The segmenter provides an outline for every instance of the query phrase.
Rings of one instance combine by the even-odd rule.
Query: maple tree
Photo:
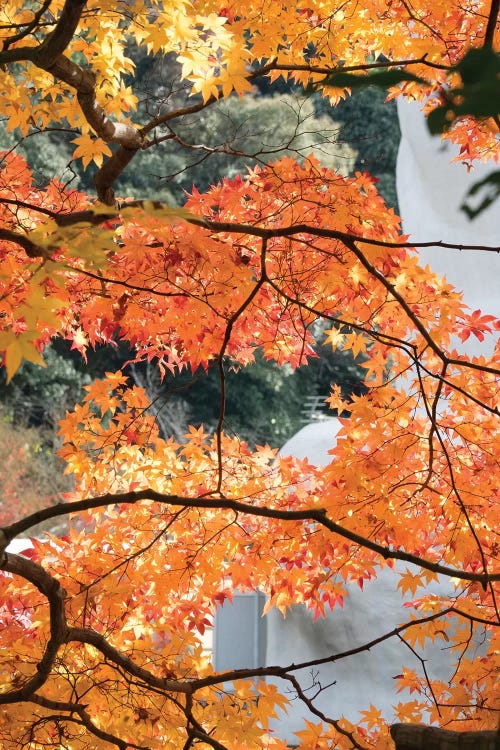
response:
[[[446,137],[461,145],[461,160],[498,159],[498,115],[454,114],[447,90],[460,90],[460,64],[469,48],[496,50],[499,37],[497,1],[373,0],[316,3],[198,2],[47,0],[22,3],[6,0],[0,10],[0,108],[10,127],[27,137],[54,127],[74,134],[74,158],[95,169],[96,199],[56,182],[37,186],[25,161],[13,152],[3,153],[0,173],[1,349],[9,380],[24,360],[43,366],[41,352],[54,336],[66,337],[84,358],[89,347],[128,340],[138,361],[154,361],[161,373],[216,367],[220,388],[219,421],[213,435],[192,427],[182,442],[160,437],[153,403],[119,370],[86,386],[86,398],[61,420],[62,455],[76,487],[61,503],[18,518],[2,528],[2,547],[40,522],[72,514],[69,535],[38,540],[25,556],[2,553],[0,736],[4,748],[249,748],[285,747],[268,725],[288,699],[264,678],[278,676],[315,712],[295,677],[297,664],[215,673],[200,638],[213,621],[214,609],[238,589],[265,591],[270,609],[303,604],[320,617],[375,573],[377,564],[415,563],[421,572],[402,574],[401,589],[410,596],[439,573],[457,581],[454,597],[418,597],[400,629],[413,643],[444,638],[458,665],[451,683],[436,682],[428,693],[426,678],[406,671],[398,680],[420,697],[399,717],[435,721],[453,728],[493,728],[497,723],[498,613],[498,408],[499,346],[489,355],[470,357],[456,350],[456,339],[491,337],[500,325],[493,316],[469,311],[454,288],[419,264],[393,210],[387,208],[369,174],[346,176],[325,167],[312,155],[300,161],[290,154],[199,192],[194,186],[182,209],[152,201],[116,199],[112,185],[140,152],[176,138],[177,123],[233,94],[244,97],[259,77],[287,77],[328,97],[332,106],[349,92],[332,84],[334,73],[369,75],[379,68],[399,71],[390,92],[424,100],[427,112],[446,104]],[[364,355],[366,391],[347,402],[335,385],[328,401],[337,414],[348,412],[326,468],[279,456],[267,446],[250,447],[223,429],[228,368],[245,368],[257,354],[293,368],[308,362],[317,320],[327,321],[326,345]],[[126,50],[132,42],[154,54],[175,53],[193,100],[136,122],[132,62]],[[302,748],[386,748],[389,728],[376,710],[369,706],[358,724],[318,713],[319,724],[308,723],[296,738]],[[486,627],[490,636],[480,660],[469,658],[475,630]]]

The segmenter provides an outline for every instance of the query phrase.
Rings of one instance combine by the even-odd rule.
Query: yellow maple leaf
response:
[[[332,348],[336,348],[343,344],[344,338],[344,334],[341,333],[339,329],[335,328],[330,329],[326,329],[324,332],[326,335],[323,345],[331,344]]]
[[[370,729],[377,726],[383,719],[381,711],[372,704],[371,703],[369,709],[360,711],[360,712],[363,717],[362,723],[367,724],[368,728]]]
[[[4,361],[7,372],[7,384],[10,382],[22,363],[23,359],[46,368],[46,364],[42,358],[40,353],[33,342],[39,337],[38,333],[32,331],[28,331],[19,335],[12,332],[4,332],[0,334],[0,350],[4,350]]]
[[[367,341],[366,337],[356,333],[351,333],[345,336],[345,349],[350,349],[354,357],[357,357],[361,353],[365,353],[367,346]]]
[[[74,152],[73,159],[81,158],[85,169],[92,161],[99,167],[102,165],[104,156],[111,156],[112,152],[108,145],[100,138],[94,138],[89,133],[79,136],[71,141],[77,143],[77,147]]]

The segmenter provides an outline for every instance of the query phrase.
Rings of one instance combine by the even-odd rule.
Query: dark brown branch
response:
[[[339,734],[346,737],[350,740],[352,747],[358,750],[369,750],[366,746],[362,745],[357,741],[352,732],[350,732],[342,727],[340,722],[329,717],[321,711],[314,705],[314,701],[306,696],[298,681],[294,676],[289,675],[285,677],[292,685],[298,697],[308,708],[310,712],[326,723],[331,725]]]
[[[219,376],[220,390],[220,400],[219,415],[215,433],[216,439],[218,462],[218,473],[217,492],[221,491],[223,479],[223,461],[222,436],[226,402],[226,380],[224,368],[224,359],[230,340],[234,325],[256,296],[265,282],[265,258],[267,243],[265,237],[262,241],[261,258],[261,272],[260,277],[253,286],[251,292],[229,319],[226,326],[224,337],[217,359],[217,364]]]
[[[192,105],[163,113],[150,120],[141,130],[143,137],[159,126],[175,119],[181,119],[188,115],[197,113],[218,102],[218,98],[212,96],[205,101],[200,101]],[[251,72],[247,77],[247,81],[252,81],[272,71],[275,67],[275,59],[265,65]]]
[[[470,731],[463,732],[447,730],[436,727],[406,723],[404,724],[399,723],[391,726],[390,730],[391,736],[396,744],[396,750],[448,750],[452,747],[456,750],[494,750],[497,734],[496,730]]]
[[[106,142],[119,144],[130,149],[140,149],[144,142],[143,135],[134,126],[114,122],[107,117],[104,110],[98,103],[95,90],[96,80],[93,71],[83,69],[64,54],[76,31],[87,0],[66,0],[62,11],[55,28],[38,47],[23,47],[0,52],[0,64],[4,65],[15,62],[30,61],[38,67],[51,73],[55,78],[64,82],[76,90],[78,102],[87,121],[97,135]]]
[[[189,223],[217,232],[225,232],[245,234],[268,238],[277,237],[289,237],[298,234],[309,234],[314,236],[331,238],[349,242],[353,241],[376,246],[395,248],[414,248],[437,247],[460,250],[477,250],[500,253],[500,246],[496,246],[473,244],[467,245],[447,242],[439,240],[422,242],[398,242],[379,240],[351,234],[337,230],[332,230],[303,223],[299,224],[274,228],[268,228],[240,223],[222,222],[199,218],[188,219]]]
[[[123,146],[119,146],[115,153],[105,161],[100,169],[98,169],[93,179],[98,199],[106,205],[115,206],[115,197],[112,185],[131,161],[137,152],[137,148],[131,148]]]
[[[444,364],[469,368],[496,375],[500,375],[500,369],[489,366],[477,364],[469,361],[447,357],[435,343],[425,327],[393,285],[371,264],[357,247],[357,243],[390,248],[407,248],[440,247],[461,250],[480,250],[500,253],[500,247],[476,245],[462,245],[444,242],[439,240],[419,243],[391,242],[358,236],[337,230],[302,224],[273,228],[237,223],[212,221],[197,217],[193,214],[188,216],[180,211],[179,219],[216,233],[221,232],[225,233],[246,234],[267,240],[277,237],[293,237],[302,234],[339,240],[357,256],[371,275],[377,278],[387,289],[413,322],[424,339]],[[119,209],[111,210],[105,215],[87,211],[56,215],[56,222],[61,226],[69,226],[84,221],[96,224],[119,216]],[[19,243],[30,257],[46,257],[46,248],[37,247],[35,243],[20,234],[5,229],[0,231],[0,238]],[[135,201],[126,204],[125,208],[143,207],[145,201]],[[164,206],[162,202],[152,201],[152,207],[160,209]],[[492,409],[493,413],[500,414],[500,409]]]
[[[216,750],[228,750],[227,746],[224,745],[215,739],[215,738],[203,731],[195,729],[191,729],[190,733],[192,737],[199,740],[205,744],[209,745]]]
[[[414,325],[429,347],[440,359],[444,359],[442,351],[429,333],[426,328],[417,315],[412,311],[411,306],[405,299],[396,289],[394,285],[387,279],[385,275],[376,268],[358,248],[355,241],[351,242],[347,242],[346,245],[356,257],[372,277],[377,279],[397,302],[408,318]]]
[[[29,698],[45,683],[48,678],[59,648],[66,640],[68,630],[64,606],[66,593],[57,580],[38,564],[22,556],[10,553],[3,552],[0,565],[0,569],[22,577],[34,585],[48,600],[50,613],[50,636],[42,658],[37,665],[37,673],[27,680],[21,688],[0,694],[0,704],[11,704]]]
[[[191,693],[192,689],[189,682],[175,680],[168,678],[159,678],[149,671],[141,667],[128,657],[112,646],[103,635],[91,629],[85,628],[73,628],[67,629],[65,641],[68,643],[74,641],[91,645],[103,654],[105,658],[149,686],[153,687],[162,691],[178,693]]]
[[[463,244],[434,240],[423,242],[400,242],[380,240],[350,233],[302,223],[274,228],[237,222],[224,222],[205,219],[192,214],[188,217],[180,212],[178,220],[184,220],[188,223],[215,233],[246,234],[266,239],[282,237],[292,237],[298,234],[307,234],[313,236],[338,240],[345,243],[355,242],[378,247],[395,248],[419,248],[438,247],[463,251],[482,251],[500,254],[500,246],[496,246],[477,244]],[[167,205],[159,201],[136,200],[128,202],[121,207],[111,208],[104,214],[89,210],[70,213],[58,214],[54,211],[51,215],[59,226],[70,226],[77,223],[88,222],[94,225],[116,218],[120,219],[120,209],[142,208],[147,204],[158,210],[164,209]],[[38,210],[36,206],[32,206],[34,211]]]
[[[132,505],[145,500],[152,500],[167,506],[226,510],[258,517],[272,518],[287,521],[314,521],[321,526],[363,548],[371,550],[385,559],[401,560],[442,575],[480,583],[484,588],[491,582],[500,580],[500,573],[477,573],[452,568],[403,551],[384,546],[354,532],[329,519],[324,509],[309,509],[289,511],[250,505],[240,501],[223,498],[190,498],[173,495],[167,495],[148,489],[138,491],[103,495],[67,503],[61,503],[36,511],[23,519],[3,528],[3,535],[7,543],[36,524],[49,519],[68,514],[118,504]]]
[[[470,616],[454,607],[447,607],[439,612],[409,621],[371,640],[351,649],[310,660],[293,663],[286,666],[270,666],[251,669],[237,669],[191,681],[192,692],[203,688],[241,679],[250,679],[256,677],[277,677],[284,678],[291,673],[332,663],[369,651],[388,640],[397,637],[411,628],[420,626],[447,616],[453,613],[469,620]],[[491,622],[485,621],[484,625],[491,626]]]
[[[52,700],[40,695],[36,694],[29,698],[30,702],[43,707],[51,711],[59,712],[59,715],[54,714],[48,718],[52,721],[68,722],[84,726],[92,734],[102,740],[115,745],[121,750],[129,750],[129,748],[137,748],[137,750],[141,750],[142,746],[137,745],[126,742],[115,736],[97,727],[92,721],[88,713],[84,704]],[[76,714],[81,718],[77,719],[70,714]],[[67,711],[67,715],[63,713]]]
[[[30,61],[41,68],[48,69],[61,54],[65,51],[76,31],[87,0],[66,0],[57,23],[54,29],[38,47],[19,47],[12,50],[5,50],[0,53],[0,64],[5,65],[15,62]]]
[[[146,135],[161,125],[175,119],[182,118],[188,115],[197,113],[216,103],[219,99],[213,96],[205,101],[200,101],[195,104],[164,113],[153,118],[139,130],[134,132],[138,133],[139,143],[127,143],[120,141],[121,145],[113,155],[106,160],[102,166],[96,173],[94,181],[98,198],[101,202],[111,206],[115,204],[115,197],[113,189],[113,184],[133,158],[138,149],[144,148],[150,145],[146,139]],[[248,74],[248,80],[251,81],[264,75],[272,69],[274,61]],[[169,139],[173,136],[169,135],[164,139]]]
[[[44,0],[44,1],[29,23],[19,25],[23,30],[5,40],[3,49],[6,50],[13,44],[24,38],[39,26],[42,17],[50,6],[52,0]]]
[[[436,613],[408,622],[391,630],[372,640],[357,647],[321,658],[283,666],[255,667],[257,668],[232,670],[202,678],[183,681],[159,678],[137,664],[110,645],[103,636],[91,630],[80,628],[72,628],[68,633],[67,642],[76,641],[91,644],[100,651],[109,661],[140,680],[147,686],[165,692],[185,693],[188,700],[197,691],[206,687],[215,686],[241,679],[249,679],[257,677],[277,677],[289,680],[296,686],[296,680],[289,674],[305,669],[342,660],[351,656],[365,652],[411,628],[430,622],[456,611],[451,607]],[[205,737],[205,741],[215,747],[221,747],[214,739],[204,733],[199,734],[201,729],[196,723],[189,731],[190,735],[200,738]]]
[[[0,228],[0,240],[14,243],[22,247],[30,258],[35,258],[46,257],[46,249],[39,246],[31,240],[25,235],[19,233],[5,228]]]
[[[58,57],[63,54],[71,41],[78,27],[82,13],[87,3],[87,0],[66,0],[54,30],[46,38],[36,49],[35,56],[33,61],[37,65],[48,70]]]
[[[383,61],[345,66],[321,66],[302,64],[290,65],[274,63],[271,70],[290,72],[298,71],[311,73],[311,75],[315,75],[319,74],[329,76],[337,73],[358,72],[395,67],[408,67],[414,65],[424,65],[431,68],[441,70],[449,70],[451,66],[433,62],[427,60],[427,53],[418,58],[398,60]]]
[[[500,11],[500,0],[492,0],[491,3],[487,26],[485,31],[484,46],[487,47],[492,47],[493,45],[494,37]]]

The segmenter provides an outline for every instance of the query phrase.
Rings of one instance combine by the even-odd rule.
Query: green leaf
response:
[[[500,111],[500,56],[489,48],[470,49],[462,60],[450,70],[460,73],[464,86],[451,89],[446,94],[446,103],[431,112],[427,120],[429,130],[433,134],[439,134],[447,131],[458,117],[471,116],[481,119],[498,116]]]
[[[339,88],[357,88],[370,86],[374,86],[385,89],[403,83],[412,81],[413,82],[425,83],[425,81],[406,70],[396,68],[392,68],[367,74],[356,74],[340,71],[327,76],[321,83],[321,86],[327,85]]]
[[[485,178],[475,183],[468,191],[465,201],[461,206],[461,210],[464,211],[470,220],[474,219],[494,202],[500,195],[500,171],[495,171],[486,176]],[[482,192],[484,197],[479,196],[480,200],[476,207],[472,207],[468,200],[471,196],[475,196]]]
[[[500,56],[489,47],[482,47],[480,48],[473,48],[469,50],[459,63],[456,64],[453,69],[460,73],[464,85],[479,83],[483,84],[488,80],[495,80],[500,70]]]

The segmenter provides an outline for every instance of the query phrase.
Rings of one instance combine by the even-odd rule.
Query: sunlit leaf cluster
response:
[[[190,2],[47,0],[33,3],[4,2],[0,10],[0,109],[9,129],[29,138],[56,127],[70,136],[84,168],[93,171],[97,197],[84,195],[55,180],[38,185],[27,163],[13,151],[2,153],[0,165],[0,352],[9,382],[24,361],[43,365],[42,351],[56,335],[65,338],[85,359],[94,348],[129,344],[132,364],[153,363],[161,376],[216,371],[218,421],[213,431],[191,426],[180,439],[161,434],[156,416],[161,406],[130,381],[127,366],[85,386],[85,397],[60,421],[60,451],[75,487],[56,504],[18,517],[1,527],[0,742],[7,750],[192,748],[285,750],[271,722],[292,698],[312,713],[296,736],[302,750],[382,750],[389,746],[387,721],[375,703],[364,708],[357,723],[318,712],[297,678],[297,665],[255,667],[218,674],[211,664],[208,640],[216,610],[240,591],[262,591],[267,597],[265,612],[302,606],[317,619],[342,606],[354,587],[362,588],[385,566],[396,566],[408,616],[381,641],[402,638],[417,656],[427,641],[439,643],[457,658],[451,681],[429,680],[425,669],[405,668],[395,677],[394,716],[398,721],[434,722],[460,729],[493,729],[498,717],[498,563],[500,322],[492,315],[467,309],[458,290],[420,264],[393,209],[387,208],[369,174],[346,175],[321,163],[321,150],[298,160],[289,153],[199,191],[195,186],[173,207],[141,197],[117,200],[112,187],[140,150],[180,139],[175,124],[232,93],[244,97],[258,78],[286,78],[335,102],[348,95],[346,75],[381,75],[391,97],[401,94],[424,101],[427,114],[448,103],[445,92],[467,86],[466,50],[497,50],[498,6],[485,1],[343,2]],[[251,447],[226,427],[227,371],[244,369],[258,356],[290,369],[308,364],[317,330],[326,331],[324,345],[362,358],[364,382],[352,398],[334,383],[326,401],[341,426],[327,466],[319,468],[302,459],[283,457],[267,445]],[[144,120],[135,114],[133,45],[178,60],[180,81],[169,82],[175,94]],[[447,115],[446,136],[459,144],[463,161],[498,157],[498,120],[494,111],[465,109]],[[69,533],[36,540],[24,556],[4,551],[6,545],[39,523],[70,516]],[[449,593],[440,596],[426,590],[438,577],[451,579]],[[462,346],[473,339],[490,345],[481,356],[469,356]],[[280,679],[287,689],[279,691],[267,678]],[[476,245],[469,252],[499,251]]]

